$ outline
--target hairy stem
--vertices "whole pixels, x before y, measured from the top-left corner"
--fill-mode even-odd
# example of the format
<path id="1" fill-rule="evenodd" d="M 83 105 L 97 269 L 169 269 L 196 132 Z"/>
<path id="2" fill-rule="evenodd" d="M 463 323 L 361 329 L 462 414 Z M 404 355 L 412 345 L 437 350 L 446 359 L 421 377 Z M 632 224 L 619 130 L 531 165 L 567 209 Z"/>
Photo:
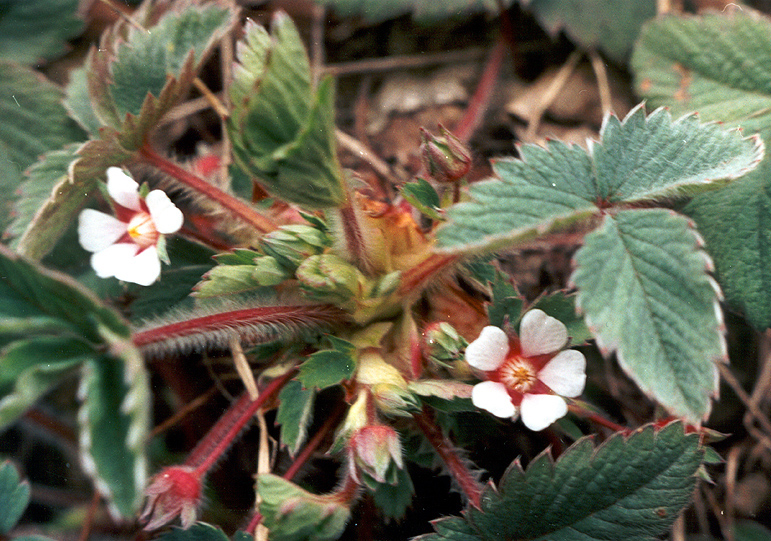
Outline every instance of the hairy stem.
<path id="1" fill-rule="evenodd" d="M 262 233 L 267 233 L 278 228 L 270 219 L 257 212 L 253 208 L 236 198 L 187 171 L 169 160 L 161 156 L 147 144 L 140 148 L 139 153 L 142 160 L 150 164 L 189 187 L 221 205 Z"/>
<path id="2" fill-rule="evenodd" d="M 463 460 L 459 457 L 450 441 L 444 436 L 440 428 L 436 425 L 430 410 L 425 407 L 420 414 L 414 414 L 413 417 L 419 427 L 447 467 L 449 471 L 471 504 L 479 509 L 482 488 L 477 480 L 469 470 Z"/>
<path id="3" fill-rule="evenodd" d="M 405 296 L 420 290 L 427 282 L 437 274 L 445 270 L 457 262 L 461 258 L 456 255 L 433 254 L 418 265 L 405 271 L 402 277 L 402 282 L 399 291 L 399 295 Z"/>
<path id="4" fill-rule="evenodd" d="M 256 400 L 252 400 L 246 392 L 227 410 L 192 451 L 185 462 L 185 466 L 195 468 L 195 475 L 204 476 L 212 466 L 216 463 L 232 444 L 235 439 L 266 401 L 277 394 L 286 383 L 296 374 L 298 370 L 294 369 L 275 379 L 262 390 Z"/>
<path id="5" fill-rule="evenodd" d="M 310 457 L 315 452 L 331 429 L 335 426 L 343 412 L 345 402 L 340 402 L 329 416 L 321 427 L 298 455 L 294 461 L 282 477 L 287 480 L 291 480 Z"/>

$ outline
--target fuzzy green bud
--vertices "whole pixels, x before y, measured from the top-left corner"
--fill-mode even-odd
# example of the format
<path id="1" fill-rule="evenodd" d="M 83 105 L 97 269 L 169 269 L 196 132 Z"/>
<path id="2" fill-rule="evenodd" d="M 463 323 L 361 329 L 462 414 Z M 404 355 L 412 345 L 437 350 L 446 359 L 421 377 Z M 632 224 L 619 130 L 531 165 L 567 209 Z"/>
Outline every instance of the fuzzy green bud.
<path id="1" fill-rule="evenodd" d="M 252 276 L 261 286 L 276 286 L 292 276 L 278 262 L 275 258 L 269 256 L 255 257 L 254 264 L 254 268 Z"/>
<path id="2" fill-rule="evenodd" d="M 434 180 L 443 183 L 452 183 L 460 181 L 470 170 L 472 159 L 468 148 L 455 136 L 440 124 L 439 129 L 441 135 L 436 137 L 421 127 L 421 135 L 422 143 L 420 147 L 421 155 L 424 166 Z"/>
<path id="3" fill-rule="evenodd" d="M 261 248 L 265 254 L 273 257 L 283 266 L 293 272 L 306 258 L 323 253 L 324 249 L 331 245 L 331 240 L 327 234 L 312 226 L 300 224 L 283 226 L 276 230 L 264 236 L 261 242 Z"/>
<path id="4" fill-rule="evenodd" d="M 343 259 L 333 254 L 321 254 L 311 256 L 304 260 L 296 270 L 296 277 L 310 296 L 332 302 L 345 302 L 354 298 L 359 293 L 360 283 L 366 279 L 359 270 Z"/>
<path id="5" fill-rule="evenodd" d="M 437 322 L 427 326 L 423 332 L 423 340 L 424 356 L 434 362 L 441 364 L 446 364 L 463 358 L 463 353 L 468 343 L 451 325 L 445 322 Z"/>

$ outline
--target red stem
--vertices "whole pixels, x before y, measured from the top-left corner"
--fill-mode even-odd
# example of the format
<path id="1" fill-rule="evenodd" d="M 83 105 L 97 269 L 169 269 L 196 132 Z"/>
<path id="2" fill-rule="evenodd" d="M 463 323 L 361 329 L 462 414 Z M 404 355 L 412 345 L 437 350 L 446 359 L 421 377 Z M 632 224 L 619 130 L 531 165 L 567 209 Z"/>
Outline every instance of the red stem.
<path id="1" fill-rule="evenodd" d="M 500 72 L 506 49 L 506 41 L 502 36 L 497 41 L 488 59 L 478 85 L 471 99 L 464 116 L 454 128 L 453 134 L 463 142 L 468 142 L 474 132 L 481 122 L 490 102 L 491 96 Z"/>
<path id="2" fill-rule="evenodd" d="M 403 296 L 408 294 L 419 287 L 431 277 L 459 260 L 459 256 L 455 255 L 434 254 L 416 266 L 407 270 L 402 277 L 402 282 L 398 294 Z"/>
<path id="3" fill-rule="evenodd" d="M 188 336 L 227 329 L 237 332 L 239 327 L 251 325 L 287 325 L 293 327 L 321 324 L 339 323 L 344 317 L 344 313 L 338 308 L 332 305 L 301 305 L 297 306 L 274 306 L 250 308 L 230 311 L 198 317 L 161 326 L 138 332 L 133 335 L 133 341 L 136 346 L 142 347 L 168 340 L 183 338 Z"/>
<path id="4" fill-rule="evenodd" d="M 180 182 L 218 203 L 263 233 L 267 233 L 278 228 L 271 220 L 257 212 L 253 208 L 234 197 L 189 172 L 167 159 L 161 156 L 146 143 L 138 152 L 141 159 L 176 179 Z"/>
<path id="5" fill-rule="evenodd" d="M 273 381 L 262 390 L 256 400 L 252 401 L 246 392 L 227 410 L 192 451 L 185 462 L 185 466 L 195 468 L 194 474 L 202 478 L 228 449 L 242 430 L 269 398 L 273 397 L 298 371 L 293 369 Z"/>
<path id="6" fill-rule="evenodd" d="M 343 234 L 346 248 L 351 261 L 357 264 L 360 268 L 366 272 L 370 271 L 371 267 L 366 249 L 364 245 L 361 229 L 359 225 L 358 218 L 354 209 L 350 204 L 339 208 L 340 220 L 340 224 L 343 230 Z"/>
<path id="7" fill-rule="evenodd" d="M 455 452 L 453 446 L 435 423 L 430 411 L 425 406 L 420 414 L 414 414 L 413 417 L 419 427 L 447 467 L 450 473 L 473 506 L 480 508 L 480 501 L 482 488 L 461 459 Z"/>
<path id="8" fill-rule="evenodd" d="M 578 405 L 572 404 L 569 406 L 569 410 L 575 414 L 614 431 L 615 432 L 629 432 L 628 428 L 611 421 L 596 413 L 586 409 Z"/>

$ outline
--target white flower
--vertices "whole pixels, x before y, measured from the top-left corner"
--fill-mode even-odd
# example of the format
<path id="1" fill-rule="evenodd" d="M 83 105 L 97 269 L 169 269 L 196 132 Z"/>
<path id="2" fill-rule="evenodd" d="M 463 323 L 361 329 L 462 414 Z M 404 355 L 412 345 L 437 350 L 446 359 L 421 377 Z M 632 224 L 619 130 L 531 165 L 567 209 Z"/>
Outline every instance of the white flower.
<path id="1" fill-rule="evenodd" d="M 107 190 L 114 203 L 115 217 L 92 209 L 84 209 L 79 216 L 78 230 L 79 242 L 85 250 L 92 252 L 91 265 L 100 278 L 112 277 L 146 286 L 150 285 L 158 279 L 161 268 L 158 245 L 163 235 L 174 233 L 180 229 L 184 220 L 182 213 L 162 190 L 152 190 L 143 199 L 139 192 L 139 185 L 119 168 L 111 166 L 107 171 Z"/>
<path id="2" fill-rule="evenodd" d="M 519 339 L 510 337 L 498 327 L 488 326 L 483 329 L 479 337 L 468 346 L 465 353 L 466 361 L 473 367 L 483 372 L 486 380 L 476 385 L 472 392 L 472 401 L 475 406 L 488 411 L 499 417 L 512 417 L 519 413 L 524 424 L 530 429 L 536 431 L 542 430 L 567 413 L 567 404 L 563 397 L 575 397 L 583 393 L 586 377 L 585 373 L 586 361 L 583 354 L 575 350 L 560 351 L 567 343 L 567 330 L 561 322 L 535 308 L 524 315 L 521 322 Z"/>

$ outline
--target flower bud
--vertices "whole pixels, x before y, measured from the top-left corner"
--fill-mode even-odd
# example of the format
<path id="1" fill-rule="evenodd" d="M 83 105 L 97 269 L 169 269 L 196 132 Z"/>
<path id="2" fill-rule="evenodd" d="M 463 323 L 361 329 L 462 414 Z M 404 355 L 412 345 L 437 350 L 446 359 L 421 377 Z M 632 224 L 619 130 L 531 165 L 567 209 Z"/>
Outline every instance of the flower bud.
<path id="1" fill-rule="evenodd" d="M 348 446 L 351 474 L 354 479 L 359 480 L 358 472 L 362 472 L 371 477 L 378 482 L 394 484 L 396 479 L 394 466 L 399 469 L 403 469 L 402 453 L 398 434 L 393 428 L 383 425 L 366 426 L 357 431 L 351 436 Z"/>
<path id="2" fill-rule="evenodd" d="M 265 254 L 273 257 L 286 269 L 293 271 L 306 259 L 311 256 L 321 254 L 325 248 L 332 245 L 328 235 L 316 228 L 308 225 L 298 224 L 284 226 L 264 236 L 261 242 L 261 248 Z"/>
<path id="3" fill-rule="evenodd" d="M 461 141 L 440 124 L 439 128 L 441 136 L 436 137 L 421 127 L 421 135 L 422 143 L 420 147 L 421 155 L 424 166 L 434 180 L 443 183 L 451 183 L 460 181 L 470 170 L 472 158 L 468 149 Z"/>
<path id="4" fill-rule="evenodd" d="M 254 269 L 251 276 L 262 286 L 273 286 L 279 284 L 292 276 L 282 267 L 274 257 L 266 256 L 261 256 L 254 259 Z"/>
<path id="5" fill-rule="evenodd" d="M 356 268 L 342 258 L 333 254 L 320 254 L 308 257 L 301 263 L 296 272 L 296 276 L 304 288 L 311 296 L 331 302 L 345 302 L 354 298 L 359 290 L 359 285 L 365 278 Z"/>
<path id="6" fill-rule="evenodd" d="M 468 344 L 466 340 L 448 323 L 444 322 L 436 322 L 427 326 L 423 332 L 423 337 L 424 341 L 423 345 L 425 358 L 440 364 L 446 364 L 463 358 L 463 352 Z"/>
<path id="7" fill-rule="evenodd" d="M 385 361 L 379 352 L 372 350 L 361 353 L 356 374 L 356 381 L 360 384 L 368 386 L 379 410 L 390 415 L 407 415 L 410 411 L 415 410 L 418 406 L 417 400 L 407 388 L 407 382 L 395 367 Z"/>
<path id="8" fill-rule="evenodd" d="M 150 519 L 145 526 L 145 530 L 154 530 L 168 523 L 180 515 L 183 528 L 188 528 L 195 522 L 197 508 L 201 500 L 202 485 L 200 477 L 193 468 L 185 466 L 171 466 L 163 470 L 155 476 L 145 491 L 147 502 L 140 518 L 142 521 Z"/>

